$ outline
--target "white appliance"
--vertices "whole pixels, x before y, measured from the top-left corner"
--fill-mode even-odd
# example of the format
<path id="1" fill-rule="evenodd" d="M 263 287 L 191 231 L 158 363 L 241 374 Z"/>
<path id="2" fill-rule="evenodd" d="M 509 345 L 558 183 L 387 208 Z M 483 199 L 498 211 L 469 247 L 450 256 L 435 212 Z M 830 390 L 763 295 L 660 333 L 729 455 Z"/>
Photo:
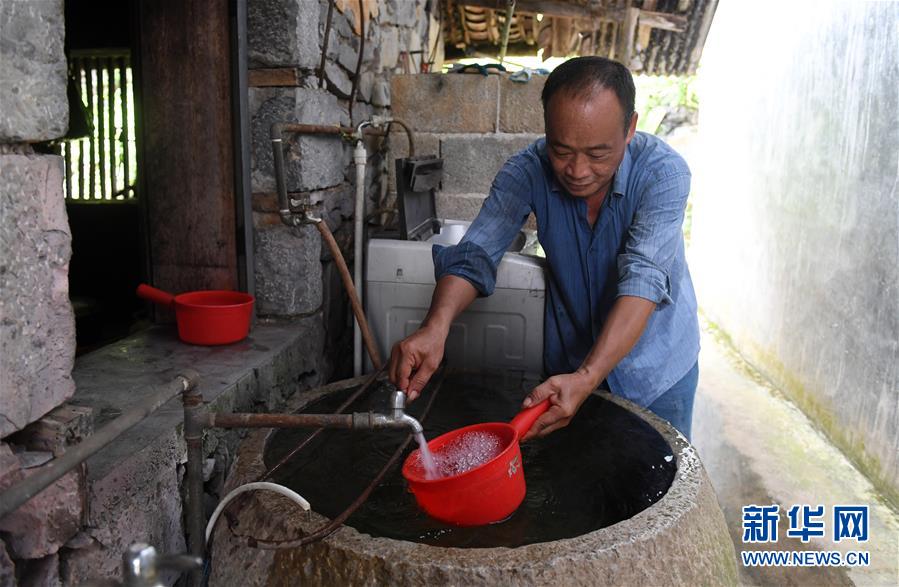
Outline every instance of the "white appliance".
<path id="1" fill-rule="evenodd" d="M 454 367 L 540 373 L 543 367 L 543 333 L 545 294 L 544 259 L 521 251 L 535 252 L 539 249 L 534 232 L 522 231 L 503 258 L 498 268 L 495 292 L 490 297 L 476 299 L 452 324 L 445 348 L 445 359 Z M 418 241 L 387 238 L 373 238 L 368 241 L 364 300 L 366 315 L 382 356 L 386 361 L 394 344 L 414 332 L 426 316 L 435 286 L 432 244 L 453 245 L 460 241 L 470 223 L 453 220 L 436 221 L 433 216 L 433 186 L 426 207 L 431 217 L 420 222 L 403 220 L 401 232 L 405 232 L 405 226 L 428 226 Z M 403 159 L 397 165 L 398 199 L 406 198 L 406 205 L 400 204 L 400 213 L 415 207 L 408 205 L 409 193 L 404 193 L 401 175 Z M 438 235 L 432 233 L 437 224 L 440 228 Z"/>

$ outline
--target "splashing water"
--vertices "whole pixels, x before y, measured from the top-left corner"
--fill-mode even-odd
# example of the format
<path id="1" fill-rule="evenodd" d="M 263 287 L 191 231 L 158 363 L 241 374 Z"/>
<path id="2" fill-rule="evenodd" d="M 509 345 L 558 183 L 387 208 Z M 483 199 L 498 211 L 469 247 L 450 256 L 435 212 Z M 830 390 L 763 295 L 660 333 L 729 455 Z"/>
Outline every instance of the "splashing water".
<path id="1" fill-rule="evenodd" d="M 421 451 L 420 459 L 425 471 L 425 478 L 430 480 L 458 475 L 478 467 L 488 462 L 501 453 L 504 447 L 502 439 L 493 433 L 482 431 L 472 431 L 460 435 L 434 453 Z M 428 458 L 434 466 L 433 473 L 429 466 Z"/>
<path id="2" fill-rule="evenodd" d="M 417 433 L 415 436 L 420 448 L 420 459 L 425 471 L 425 478 L 429 480 L 438 478 L 440 476 L 437 465 L 424 437 L 423 433 Z"/>

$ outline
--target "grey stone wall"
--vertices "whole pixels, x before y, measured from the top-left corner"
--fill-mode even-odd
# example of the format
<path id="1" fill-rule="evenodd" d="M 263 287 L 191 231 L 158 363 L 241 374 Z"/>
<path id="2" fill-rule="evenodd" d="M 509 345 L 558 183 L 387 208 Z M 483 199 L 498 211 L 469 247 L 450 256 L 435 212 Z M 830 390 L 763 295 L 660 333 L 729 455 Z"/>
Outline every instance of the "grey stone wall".
<path id="1" fill-rule="evenodd" d="M 63 51 L 64 30 L 63 0 L 0 0 L 0 110 L 0 143 L 35 142 L 56 138 L 65 134 L 68 127 L 68 107 L 66 97 L 66 63 Z"/>
<path id="2" fill-rule="evenodd" d="M 792 5 L 772 21 L 743 3 L 720 3 L 705 50 L 701 73 L 700 166 L 694 170 L 695 186 L 691 263 L 702 308 L 725 330 L 745 356 L 803 409 L 855 462 L 895 504 L 899 504 L 899 198 L 897 191 L 899 56 L 895 50 L 895 28 L 899 11 L 897 3 L 826 3 L 805 14 Z M 765 30 L 766 43 L 756 43 L 758 30 Z M 747 53 L 747 42 L 757 49 Z"/>
<path id="3" fill-rule="evenodd" d="M 0 440 L 0 488 L 6 487 L 40 470 L 29 453 L 13 452 L 8 437 L 48 413 L 72 395 L 75 387 L 71 375 L 75 349 L 74 315 L 68 297 L 68 265 L 71 254 L 71 237 L 63 197 L 63 162 L 58 156 L 35 155 L 30 144 L 62 137 L 67 132 L 66 63 L 63 51 L 64 29 L 62 0 L 0 0 Z M 81 470 L 70 472 L 13 513 L 0 520 L 0 585 L 16 585 L 17 577 L 32 585 L 59 585 L 59 550 L 77 533 L 83 521 L 84 499 Z"/>
<path id="4" fill-rule="evenodd" d="M 37 0 L 33 2 L 0 1 L 0 127 L 0 438 L 7 436 L 43 415 L 71 395 L 74 389 L 70 375 L 74 352 L 74 319 L 68 299 L 68 265 L 71 239 L 63 200 L 62 161 L 57 157 L 32 155 L 27 143 L 57 138 L 67 131 L 66 64 L 63 52 L 64 27 L 61 0 Z"/>
<path id="5" fill-rule="evenodd" d="M 72 395 L 74 388 L 71 372 L 74 356 L 74 316 L 68 298 L 68 264 L 71 253 L 71 239 L 62 193 L 62 158 L 51 156 L 0 155 L 0 437 L 5 437 L 42 416 Z"/>
<path id="6" fill-rule="evenodd" d="M 249 0 L 250 70 L 290 71 L 289 81 L 261 84 L 249 89 L 252 142 L 252 184 L 254 212 L 257 308 L 261 315 L 276 317 L 315 316 L 328 326 L 327 356 L 347 357 L 351 315 L 346 310 L 346 301 L 331 258 L 315 228 L 289 228 L 280 223 L 277 212 L 270 129 L 273 122 L 354 126 L 376 114 L 390 114 L 391 97 L 389 78 L 404 67 L 401 54 L 433 45 L 433 39 L 428 39 L 430 17 L 427 0 L 380 0 L 365 26 L 365 42 L 358 92 L 350 121 L 349 98 L 360 48 L 360 36 L 354 29 L 356 2 L 337 2 L 333 13 L 322 88 L 317 73 L 321 57 L 328 6 L 327 0 Z M 309 201 L 327 221 L 351 269 L 355 172 L 352 162 L 352 143 L 335 136 L 301 136 L 286 134 L 284 145 L 287 189 L 292 198 Z M 381 180 L 387 169 L 384 139 L 366 139 L 369 156 L 366 177 L 367 210 L 382 206 L 386 187 Z M 412 58 L 417 67 L 420 56 Z"/>
<path id="7" fill-rule="evenodd" d="M 412 123 L 416 130 L 416 155 L 437 155 L 444 158 L 444 178 L 437 199 L 437 212 L 439 217 L 471 221 L 478 213 L 496 174 L 508 158 L 543 135 L 544 127 L 541 97 L 545 76 L 534 76 L 526 83 L 511 82 L 507 75 L 453 74 L 396 75 L 392 80 L 393 115 Z M 408 156 L 408 141 L 403 133 L 396 132 L 391 134 L 391 148 L 397 157 Z"/>

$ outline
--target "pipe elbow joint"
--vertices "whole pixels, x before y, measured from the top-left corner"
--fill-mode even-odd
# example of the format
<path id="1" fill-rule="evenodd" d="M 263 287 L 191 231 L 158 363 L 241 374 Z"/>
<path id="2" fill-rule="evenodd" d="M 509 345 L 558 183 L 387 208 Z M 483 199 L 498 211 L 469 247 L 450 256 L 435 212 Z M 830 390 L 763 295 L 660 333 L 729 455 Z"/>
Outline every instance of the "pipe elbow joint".
<path id="1" fill-rule="evenodd" d="M 407 414 L 403 414 L 399 419 L 402 424 L 411 428 L 416 435 L 423 434 L 423 428 L 419 421 L 412 417 Z"/>
<path id="2" fill-rule="evenodd" d="M 297 219 L 291 211 L 289 209 L 285 210 L 279 210 L 279 216 L 283 224 L 294 228 L 297 224 Z"/>
<path id="3" fill-rule="evenodd" d="M 273 141 L 281 141 L 283 136 L 284 123 L 280 122 L 276 122 L 271 124 L 270 131 L 270 139 Z"/>

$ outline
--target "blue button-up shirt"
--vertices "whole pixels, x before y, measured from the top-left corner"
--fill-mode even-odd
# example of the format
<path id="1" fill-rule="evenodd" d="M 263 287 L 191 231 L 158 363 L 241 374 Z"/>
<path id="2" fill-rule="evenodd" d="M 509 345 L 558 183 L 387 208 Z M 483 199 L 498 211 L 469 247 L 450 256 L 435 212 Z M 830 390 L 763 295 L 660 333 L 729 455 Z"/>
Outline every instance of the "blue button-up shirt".
<path id="1" fill-rule="evenodd" d="M 589 354 L 617 297 L 626 295 L 644 298 L 657 304 L 639 341 L 606 378 L 612 392 L 646 407 L 686 374 L 695 365 L 700 347 L 696 300 L 686 260 L 682 228 L 691 175 L 684 159 L 657 137 L 637 132 L 628 146 L 593 227 L 588 223 L 586 201 L 568 195 L 555 179 L 542 138 L 509 159 L 498 174 L 478 216 L 458 246 L 434 248 L 435 276 L 456 275 L 469 281 L 483 297 L 494 291 L 497 267 L 505 251 L 532 211 L 535 215 L 539 239 L 548 261 L 544 343 L 544 369 L 548 375 L 574 372 Z"/>

